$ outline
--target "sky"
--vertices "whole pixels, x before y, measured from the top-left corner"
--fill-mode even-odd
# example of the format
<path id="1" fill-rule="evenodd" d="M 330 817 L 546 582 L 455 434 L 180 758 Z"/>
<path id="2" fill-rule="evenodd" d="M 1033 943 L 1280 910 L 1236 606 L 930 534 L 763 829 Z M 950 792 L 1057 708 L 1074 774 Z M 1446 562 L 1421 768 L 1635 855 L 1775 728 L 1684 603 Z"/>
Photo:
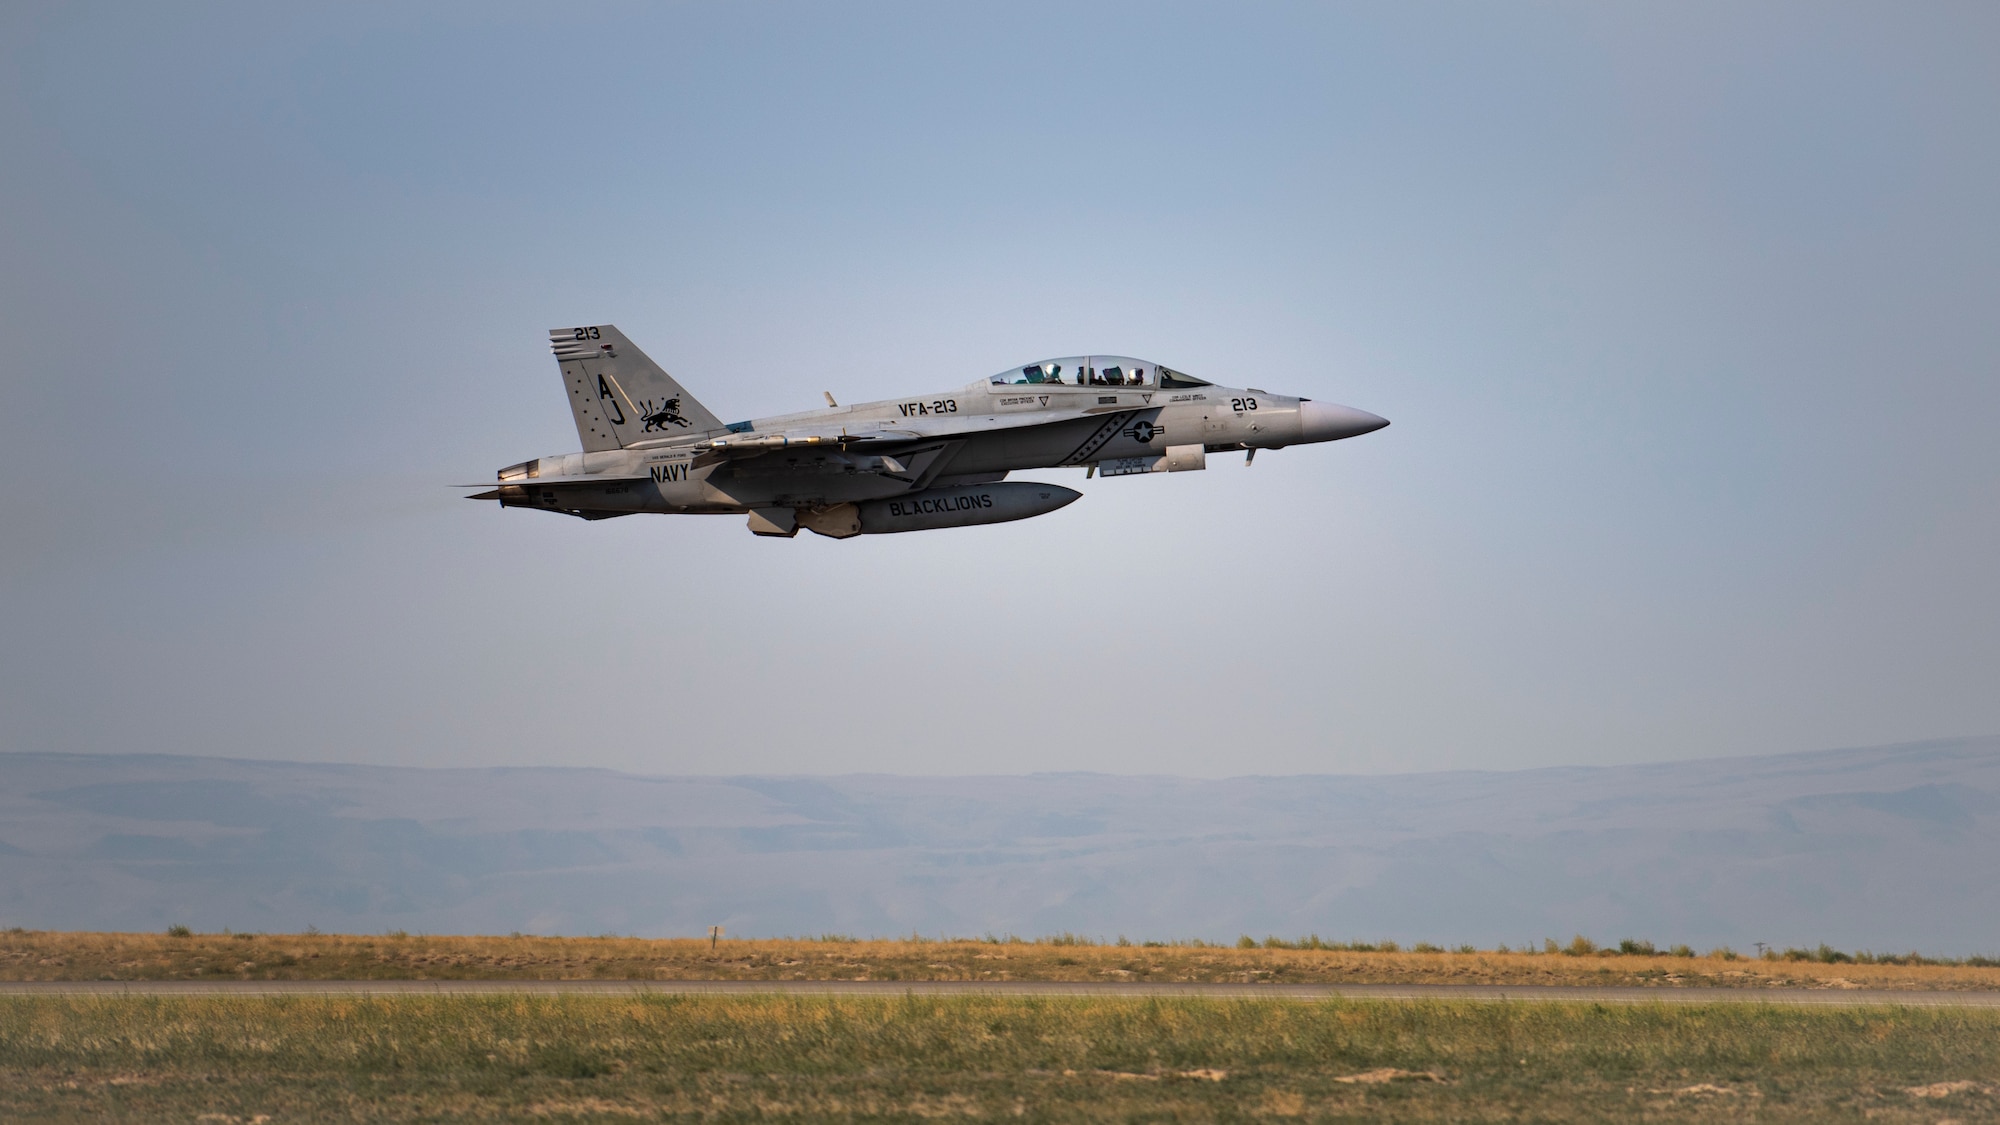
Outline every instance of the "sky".
<path id="1" fill-rule="evenodd" d="M 560 764 L 673 774 L 1102 772 L 1207 776 L 1532 768 L 1751 754 L 2000 733 L 2000 208 L 2000 7 L 1814 4 L 41 4 L 0 8 L 0 460 L 0 748 L 462 766 Z M 1182 474 L 1085 481 L 1079 469 L 1016 474 L 1082 489 L 1081 502 L 1020 524 L 847 540 L 753 538 L 738 517 L 637 517 L 593 524 L 461 498 L 503 464 L 578 448 L 546 329 L 612 322 L 725 419 L 952 388 L 1051 354 L 1135 354 L 1214 381 L 1354 405 L 1394 421 L 1379 433 Z"/>

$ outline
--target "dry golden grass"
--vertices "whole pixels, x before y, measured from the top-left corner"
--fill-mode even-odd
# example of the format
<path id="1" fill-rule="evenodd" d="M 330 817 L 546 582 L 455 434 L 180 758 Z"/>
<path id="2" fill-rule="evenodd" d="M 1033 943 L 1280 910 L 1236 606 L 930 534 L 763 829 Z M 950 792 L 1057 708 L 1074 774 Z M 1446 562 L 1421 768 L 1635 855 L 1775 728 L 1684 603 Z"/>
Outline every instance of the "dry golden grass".
<path id="1" fill-rule="evenodd" d="M 1969 990 L 2000 990 L 2000 967 L 1964 965 L 1824 964 L 1814 962 L 1674 956 L 1376 952 L 1195 946 L 1115 946 L 1050 942 L 725 940 L 712 950 L 707 941 L 513 936 L 193 935 L 0 932 L 0 981 L 223 979 L 275 980 L 394 979 L 869 980 L 945 981 L 1211 982 L 1780 987 Z"/>

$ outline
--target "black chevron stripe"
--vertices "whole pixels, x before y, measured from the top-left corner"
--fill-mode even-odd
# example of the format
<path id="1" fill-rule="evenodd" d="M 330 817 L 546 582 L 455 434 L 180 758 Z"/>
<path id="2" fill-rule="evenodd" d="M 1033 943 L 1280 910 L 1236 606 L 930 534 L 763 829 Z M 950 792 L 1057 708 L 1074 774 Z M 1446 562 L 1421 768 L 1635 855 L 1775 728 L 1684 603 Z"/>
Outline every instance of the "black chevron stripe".
<path id="1" fill-rule="evenodd" d="M 1110 416 L 1080 445 L 1062 460 L 1061 464 L 1076 464 L 1081 463 L 1093 455 L 1116 436 L 1127 419 L 1127 413 L 1118 413 Z"/>

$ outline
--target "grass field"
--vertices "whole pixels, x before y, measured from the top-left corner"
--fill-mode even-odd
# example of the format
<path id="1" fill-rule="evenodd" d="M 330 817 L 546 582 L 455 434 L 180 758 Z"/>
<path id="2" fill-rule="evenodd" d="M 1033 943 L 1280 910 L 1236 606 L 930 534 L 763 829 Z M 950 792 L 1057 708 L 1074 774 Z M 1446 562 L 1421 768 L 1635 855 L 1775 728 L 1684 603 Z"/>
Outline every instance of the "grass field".
<path id="1" fill-rule="evenodd" d="M 2000 1120 L 2000 1012 L 1957 1009 L 1798 1009 L 1757 1005 L 1649 1006 L 990 998 L 503 997 L 281 998 L 277 999 L 17 997 L 0 1001 L 0 1119 L 168 1121 L 905 1119 L 967 1117 L 1061 1121 L 1222 1121 L 1270 1118 L 1584 1122 L 1604 1120 L 1966 1122 Z"/>
<path id="2" fill-rule="evenodd" d="M 721 942 L 604 938 L 199 934 L 184 935 L 12 931 L 0 933 L 0 980 L 337 979 L 950 980 L 1348 983 L 1883 988 L 2000 990 L 2000 966 L 1964 964 L 1877 964 L 1692 956 L 1540 953 L 1371 951 L 1164 945 L 1091 945 L 1061 939 L 1036 942 L 775 940 Z"/>

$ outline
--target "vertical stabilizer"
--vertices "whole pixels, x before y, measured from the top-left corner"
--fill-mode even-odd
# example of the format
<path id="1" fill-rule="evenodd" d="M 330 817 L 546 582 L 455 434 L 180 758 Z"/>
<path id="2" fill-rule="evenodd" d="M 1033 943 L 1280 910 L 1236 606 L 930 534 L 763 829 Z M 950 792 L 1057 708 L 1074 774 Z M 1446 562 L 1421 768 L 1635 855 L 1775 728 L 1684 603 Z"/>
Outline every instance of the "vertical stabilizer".
<path id="1" fill-rule="evenodd" d="M 645 441 L 724 430 L 723 424 L 612 325 L 552 329 L 550 335 L 584 451 L 593 452 L 616 449 Z"/>

